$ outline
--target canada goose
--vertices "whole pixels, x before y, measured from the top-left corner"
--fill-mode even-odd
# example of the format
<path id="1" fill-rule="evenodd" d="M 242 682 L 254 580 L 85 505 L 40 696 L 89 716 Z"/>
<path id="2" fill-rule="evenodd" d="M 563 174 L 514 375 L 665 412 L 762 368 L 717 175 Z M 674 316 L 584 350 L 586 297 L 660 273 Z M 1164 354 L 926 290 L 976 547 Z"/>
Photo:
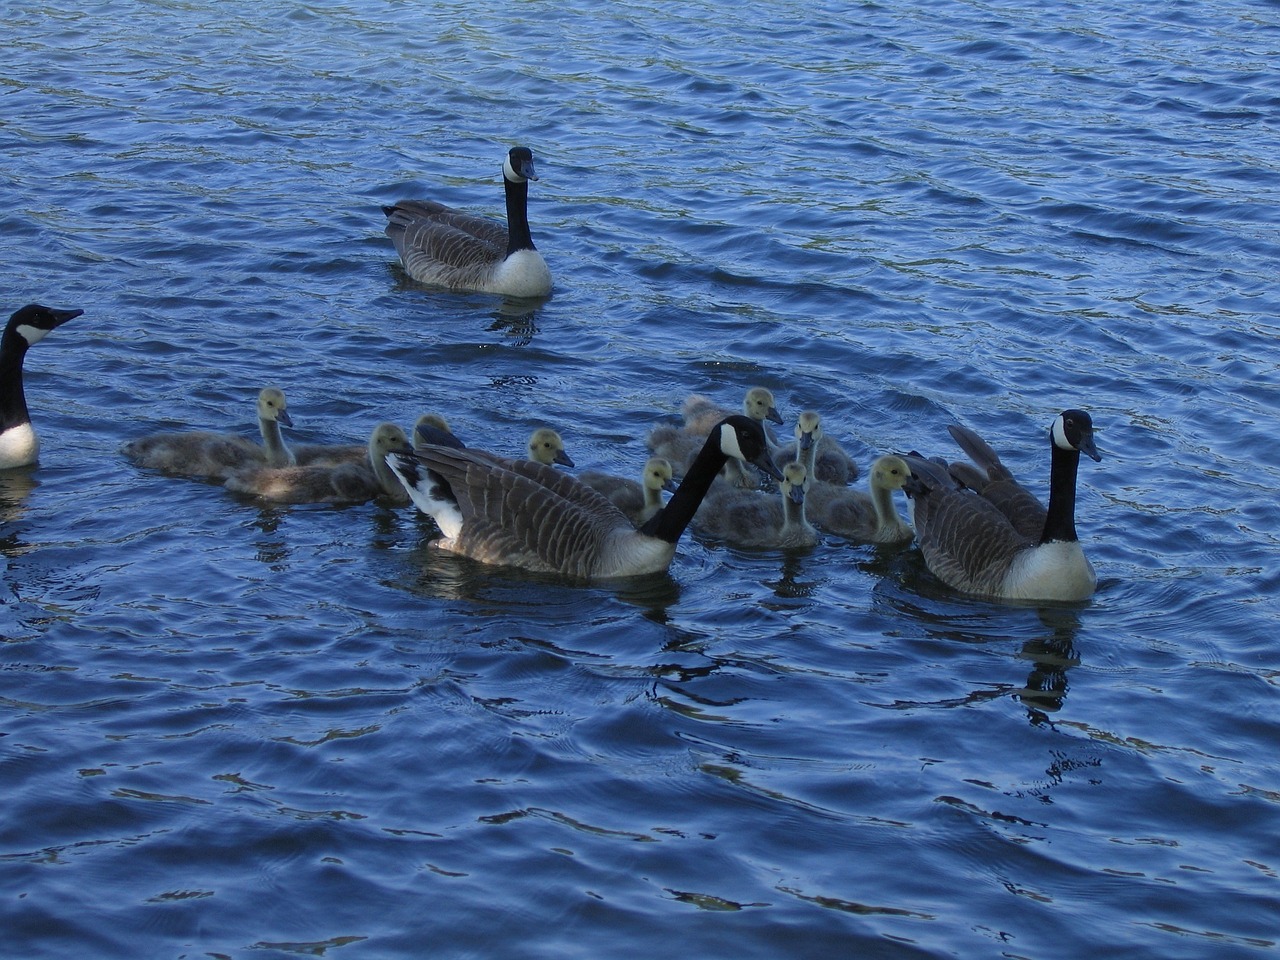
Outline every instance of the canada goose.
<path id="1" fill-rule="evenodd" d="M 778 493 L 722 487 L 719 495 L 704 500 L 695 518 L 695 524 L 704 532 L 735 546 L 789 548 L 812 546 L 820 542 L 820 535 L 806 516 L 806 487 L 807 471 L 803 463 L 793 461 L 784 465 Z"/>
<path id="2" fill-rule="evenodd" d="M 31 423 L 23 386 L 23 362 L 28 349 L 60 325 L 83 314 L 79 309 L 59 310 L 38 304 L 29 304 L 14 312 L 9 319 L 0 342 L 0 470 L 26 466 L 38 462 L 39 440 Z"/>
<path id="3" fill-rule="evenodd" d="M 662 458 L 651 456 L 643 466 L 640 481 L 614 475 L 601 471 L 583 471 L 577 475 L 582 482 L 590 486 L 620 509 L 637 527 L 642 525 L 654 514 L 663 507 L 662 490 L 674 491 L 673 471 L 669 462 Z"/>
<path id="4" fill-rule="evenodd" d="M 913 538 L 912 528 L 903 521 L 893 503 L 893 492 L 902 488 L 912 475 L 907 462 L 899 456 L 883 456 L 873 461 L 868 472 L 869 493 L 842 485 L 812 481 L 806 488 L 807 515 L 816 527 L 836 536 L 862 543 L 905 543 Z"/>
<path id="5" fill-rule="evenodd" d="M 810 483 L 815 481 L 831 484 L 848 484 L 856 479 L 859 471 L 856 463 L 837 441 L 825 434 L 820 416 L 815 410 L 805 410 L 797 418 L 794 443 L 790 443 L 775 452 L 779 460 L 799 460 L 805 464 Z"/>
<path id="6" fill-rule="evenodd" d="M 550 270 L 532 241 L 527 214 L 528 180 L 537 180 L 531 151 L 524 146 L 510 149 L 503 168 L 507 226 L 427 200 L 404 200 L 382 208 L 389 220 L 384 232 L 391 238 L 407 273 L 414 281 L 447 287 L 452 290 L 493 293 L 522 298 L 546 297 L 552 290 Z"/>
<path id="7" fill-rule="evenodd" d="M 572 475 L 532 461 L 517 461 L 475 451 L 427 445 L 419 455 L 392 453 L 387 459 L 420 510 L 434 518 L 444 537 L 435 542 L 439 549 L 464 555 L 480 561 L 581 578 L 610 578 L 662 572 L 670 565 L 678 541 L 723 464 L 731 457 L 748 460 L 778 479 L 780 475 L 769 456 L 762 426 L 756 421 L 735 414 L 714 429 L 667 505 L 638 529 L 612 503 Z"/>
<path id="8" fill-rule="evenodd" d="M 960 488 L 945 465 L 909 457 L 913 477 L 904 487 L 914 506 L 916 537 L 928 568 L 946 584 L 963 592 L 1005 599 L 1053 601 L 1077 601 L 1089 598 L 1096 588 L 1096 575 L 1077 538 L 1074 521 L 1077 471 L 1081 451 L 1096 461 L 1101 459 L 1094 445 L 1092 420 L 1087 412 L 1071 409 L 1061 412 L 1050 428 L 1051 459 L 1048 506 L 1038 533 L 1027 533 L 1025 518 L 1020 529 L 998 506 L 983 496 Z M 1015 513 L 1026 513 L 1022 506 Z"/>
<path id="9" fill-rule="evenodd" d="M 343 503 L 362 502 L 378 497 L 387 497 L 401 503 L 409 502 L 404 489 L 387 465 L 385 458 L 389 452 L 409 449 L 408 439 L 400 427 L 392 423 L 380 423 L 373 430 L 361 461 L 315 461 L 310 464 L 279 467 L 258 466 L 236 471 L 227 478 L 225 486 L 230 490 L 279 503 Z"/>
<path id="10" fill-rule="evenodd" d="M 733 413 L 720 407 L 703 394 L 692 394 L 682 404 L 683 426 L 664 424 L 654 427 L 648 436 L 647 445 L 655 455 L 668 460 L 678 474 L 698 455 L 711 429 Z M 742 413 L 762 424 L 767 420 L 781 425 L 783 421 L 776 408 L 772 392 L 763 387 L 752 387 L 744 395 Z M 725 478 L 734 485 L 753 489 L 759 486 L 759 475 L 739 461 L 731 460 L 725 467 Z M 776 446 L 765 427 L 766 441 L 772 454 Z"/>
<path id="11" fill-rule="evenodd" d="M 259 446 L 250 439 L 240 435 L 206 431 L 163 432 L 127 442 L 121 449 L 123 455 L 141 467 L 156 469 L 171 475 L 225 480 L 232 472 L 252 466 L 284 467 L 295 463 L 295 457 L 285 442 L 280 427 L 293 425 L 283 392 L 274 386 L 260 390 L 257 402 L 257 412 L 263 445 Z"/>

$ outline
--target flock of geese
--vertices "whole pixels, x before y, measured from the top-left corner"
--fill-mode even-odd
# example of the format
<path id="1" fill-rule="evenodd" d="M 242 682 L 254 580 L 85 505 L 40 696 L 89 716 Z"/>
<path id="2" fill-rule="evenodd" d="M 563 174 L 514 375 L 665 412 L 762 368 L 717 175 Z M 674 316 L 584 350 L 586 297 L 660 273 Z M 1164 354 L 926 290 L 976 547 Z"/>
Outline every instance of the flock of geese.
<path id="1" fill-rule="evenodd" d="M 915 540 L 930 572 L 958 591 L 1002 600 L 1081 601 L 1093 595 L 1097 579 L 1074 530 L 1076 483 L 1080 453 L 1099 461 L 1089 414 L 1065 409 L 1051 424 L 1048 506 L 1017 481 L 992 448 L 972 430 L 956 425 L 949 431 L 969 460 L 951 462 L 914 453 L 881 456 L 867 466 L 865 490 L 857 488 L 859 465 L 824 428 L 816 410 L 799 414 L 790 441 L 780 445 L 766 424 L 783 424 L 770 390 L 756 386 L 746 392 L 740 411 L 725 410 L 700 394 L 685 400 L 682 423 L 657 424 L 646 438 L 651 455 L 634 479 L 591 470 L 575 475 L 561 435 L 547 426 L 534 431 L 522 456 L 509 456 L 468 447 L 437 412 L 422 415 L 408 434 L 395 423 L 378 423 L 364 445 L 290 445 L 281 428 L 293 426 L 283 391 L 267 386 L 256 398 L 260 440 L 232 433 L 192 430 L 153 434 L 123 444 L 122 454 L 139 467 L 221 483 L 234 493 L 280 503 L 410 502 L 436 522 L 438 548 L 489 563 L 581 579 L 628 577 L 667 570 L 683 532 L 692 524 L 707 535 L 740 547 L 810 548 L 827 534 L 862 543 L 905 544 Z M 429 201 L 405 200 L 384 208 L 387 233 L 412 279 L 448 288 L 536 298 L 551 293 L 551 273 L 532 241 L 527 214 L 528 181 L 538 179 L 529 149 L 512 148 L 503 166 L 507 226 Z M 0 345 L 0 470 L 30 466 L 40 451 L 23 392 L 22 363 L 28 348 L 83 312 L 31 304 L 12 314 Z M 901 517 L 893 499 L 898 490 L 905 494 L 908 518 Z"/>

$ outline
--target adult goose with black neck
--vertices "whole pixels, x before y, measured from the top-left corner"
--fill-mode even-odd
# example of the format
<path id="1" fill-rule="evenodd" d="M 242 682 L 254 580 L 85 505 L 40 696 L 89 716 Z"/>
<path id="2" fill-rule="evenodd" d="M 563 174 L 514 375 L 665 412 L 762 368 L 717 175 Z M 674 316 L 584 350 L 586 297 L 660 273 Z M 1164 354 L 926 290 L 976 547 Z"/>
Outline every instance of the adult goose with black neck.
<path id="1" fill-rule="evenodd" d="M 526 146 L 511 148 L 503 166 L 507 225 L 429 200 L 402 200 L 382 209 L 389 219 L 384 232 L 390 237 L 409 277 L 418 282 L 446 287 L 452 290 L 491 293 L 524 298 L 546 297 L 551 291 L 552 281 L 548 265 L 534 246 L 529 226 L 527 208 L 529 180 L 537 180 L 532 153 Z"/>
<path id="2" fill-rule="evenodd" d="M 964 447 L 979 452 L 981 471 L 958 464 L 955 468 L 914 456 L 907 458 L 913 475 L 904 488 L 912 501 L 916 537 L 928 568 L 949 586 L 966 593 L 1010 600 L 1047 601 L 1081 601 L 1094 594 L 1097 577 L 1079 542 L 1075 526 L 1077 472 L 1081 451 L 1098 462 L 1091 417 L 1084 410 L 1063 410 L 1049 429 L 1051 457 L 1048 507 L 1042 507 L 1032 493 L 1016 483 L 1011 474 L 982 440 L 980 449 L 969 438 L 977 435 L 962 428 L 957 432 Z M 1000 486 L 998 498 L 983 496 L 983 475 Z M 978 490 L 965 489 L 964 483 L 974 483 Z"/>
<path id="3" fill-rule="evenodd" d="M 667 504 L 638 529 L 613 503 L 570 474 L 532 461 L 516 461 L 477 451 L 424 444 L 416 454 L 392 453 L 386 458 L 419 509 L 433 518 L 444 536 L 434 542 L 439 549 L 468 556 L 479 561 L 583 579 L 603 579 L 648 574 L 667 570 L 677 544 L 721 468 L 731 458 L 749 461 L 779 480 L 782 476 L 769 455 L 762 426 L 750 418 L 734 414 L 723 421 L 712 431 Z"/>
<path id="4" fill-rule="evenodd" d="M 37 462 L 39 450 L 39 440 L 32 425 L 25 397 L 23 377 L 23 364 L 28 348 L 37 343 L 58 326 L 81 315 L 83 310 L 60 310 L 37 304 L 29 304 L 14 312 L 6 325 L 0 345 L 0 470 L 28 466 Z"/>

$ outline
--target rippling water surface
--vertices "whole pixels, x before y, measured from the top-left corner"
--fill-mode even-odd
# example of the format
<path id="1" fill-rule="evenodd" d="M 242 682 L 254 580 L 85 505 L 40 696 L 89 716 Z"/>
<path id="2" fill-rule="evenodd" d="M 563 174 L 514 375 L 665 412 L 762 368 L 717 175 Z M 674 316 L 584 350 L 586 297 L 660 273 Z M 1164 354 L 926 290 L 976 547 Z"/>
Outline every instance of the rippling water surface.
<path id="1" fill-rule="evenodd" d="M 86 310 L 28 355 L 26 388 L 45 447 L 39 468 L 0 476 L 0 752 L 6 803 L 0 823 L 0 953 L 19 957 L 833 957 L 1249 957 L 1275 954 L 1280 938 L 1280 629 L 1276 608 L 1280 137 L 1280 6 L 1267 2 L 1065 3 L 609 4 L 24 2 L 10 3 L 0 97 L 0 228 L 6 313 L 31 300 Z M 426 518 L 387 505 L 272 507 L 134 468 L 117 453 L 125 439 L 182 425 L 253 431 L 252 396 L 267 381 L 288 391 L 296 441 L 360 440 L 375 422 L 440 410 L 470 442 L 514 452 L 535 424 L 557 425 L 579 466 L 634 471 L 648 430 L 698 390 L 732 405 L 754 383 L 773 388 L 786 420 L 812 406 L 861 461 L 893 448 L 955 456 L 945 425 L 963 420 L 992 440 L 1018 474 L 1044 489 L 1044 427 L 1065 406 L 1091 410 L 1104 460 L 1082 465 L 1078 526 L 1101 579 L 1092 603 L 1043 609 L 962 598 L 937 585 L 914 553 L 829 541 L 809 552 L 737 551 L 690 534 L 667 576 L 610 586 L 576 587 L 433 555 Z M 417 194 L 500 215 L 499 163 L 511 143 L 532 145 L 543 177 L 532 189 L 533 234 L 557 277 L 553 297 L 534 304 L 428 290 L 407 282 L 382 231 L 381 204 Z"/>

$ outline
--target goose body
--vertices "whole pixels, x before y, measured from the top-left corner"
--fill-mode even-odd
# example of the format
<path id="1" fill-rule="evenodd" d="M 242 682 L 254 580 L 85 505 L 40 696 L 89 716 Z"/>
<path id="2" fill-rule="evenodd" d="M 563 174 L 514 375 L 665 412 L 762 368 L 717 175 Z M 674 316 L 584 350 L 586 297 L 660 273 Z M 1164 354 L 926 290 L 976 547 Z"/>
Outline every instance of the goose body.
<path id="1" fill-rule="evenodd" d="M 23 378 L 23 365 L 27 350 L 63 323 L 82 315 L 82 310 L 59 310 L 38 304 L 29 304 L 13 313 L 7 323 L 0 344 L 0 469 L 28 466 L 38 461 L 39 439 L 32 425 L 25 397 Z"/>
<path id="2" fill-rule="evenodd" d="M 842 485 L 819 482 L 809 483 L 806 492 L 807 512 L 813 524 L 820 529 L 845 539 L 862 543 L 905 543 L 913 538 L 913 530 L 900 516 L 893 502 L 893 491 L 902 489 L 911 477 L 910 468 L 905 460 L 896 456 L 882 456 L 872 463 L 868 472 L 868 488 L 866 492 Z"/>
<path id="3" fill-rule="evenodd" d="M 722 466 L 731 457 L 749 460 L 775 477 L 781 477 L 769 456 L 762 426 L 752 419 L 732 415 L 713 430 L 668 503 L 639 529 L 611 502 L 572 475 L 533 461 L 512 460 L 473 450 L 427 445 L 417 454 L 390 453 L 388 460 L 416 505 L 435 520 L 442 533 L 437 548 L 485 562 L 584 579 L 613 578 L 660 572 L 669 566 L 679 540 Z"/>
<path id="4" fill-rule="evenodd" d="M 820 542 L 820 535 L 806 515 L 806 468 L 802 463 L 793 461 L 782 466 L 782 479 L 777 493 L 721 487 L 718 493 L 705 499 L 694 520 L 701 531 L 735 546 L 752 547 L 794 548 L 812 546 Z"/>
<path id="5" fill-rule="evenodd" d="M 233 472 L 226 480 L 226 487 L 232 491 L 279 503 L 358 503 L 383 496 L 403 504 L 409 501 L 404 489 L 385 461 L 387 453 L 410 448 L 404 430 L 392 423 L 381 423 L 373 430 L 361 460 L 343 460 L 321 461 L 280 467 L 258 466 Z"/>
<path id="6" fill-rule="evenodd" d="M 511 148 L 502 168 L 508 225 L 427 200 L 403 200 L 382 209 L 388 218 L 385 232 L 391 239 L 408 275 L 417 282 L 446 287 L 452 290 L 491 293 L 527 298 L 544 297 L 551 293 L 552 279 L 548 266 L 532 242 L 527 213 L 528 182 L 537 178 L 530 149 L 522 147 Z"/>
<path id="7" fill-rule="evenodd" d="M 256 466 L 284 467 L 295 463 L 295 458 L 284 439 L 280 425 L 293 426 L 283 392 L 273 386 L 260 390 L 257 401 L 257 413 L 262 444 L 256 444 L 250 438 L 234 434 L 208 431 L 162 432 L 127 442 L 121 449 L 122 454 L 139 466 L 158 470 L 171 475 L 226 480 L 233 472 Z"/>
<path id="8" fill-rule="evenodd" d="M 639 481 L 624 477 L 620 477 L 601 471 L 583 471 L 577 477 L 611 502 L 628 517 L 635 526 L 641 526 L 664 506 L 662 495 L 663 490 L 674 490 L 673 472 L 670 463 L 663 458 L 652 457 L 644 464 Z"/>
<path id="9" fill-rule="evenodd" d="M 777 457 L 781 460 L 799 460 L 805 465 L 810 482 L 844 485 L 855 481 L 859 472 L 857 464 L 838 442 L 824 432 L 820 415 L 814 410 L 805 410 L 798 416 L 794 431 L 795 441 L 777 450 Z"/>
<path id="10" fill-rule="evenodd" d="M 1092 419 L 1082 410 L 1066 410 L 1057 417 L 1050 429 L 1051 458 L 1049 496 L 1038 531 L 1032 531 L 1027 516 L 1029 491 L 1000 499 L 1020 504 L 1011 510 L 976 492 L 962 488 L 945 464 L 909 457 L 912 475 L 905 488 L 913 503 L 916 537 L 928 568 L 941 580 L 961 592 L 1004 599 L 1038 601 L 1081 601 L 1093 595 L 1097 577 L 1079 542 L 1074 525 L 1077 471 L 1081 451 L 1095 460 L 1101 459 L 1094 446 Z M 993 464 L 985 462 L 980 473 L 990 474 Z M 1012 476 L 1000 476 L 999 483 L 1012 482 Z"/>
<path id="11" fill-rule="evenodd" d="M 652 429 L 647 440 L 648 447 L 656 455 L 669 461 L 677 473 L 681 473 L 700 451 L 711 429 L 732 414 L 704 395 L 692 394 L 682 404 L 683 425 L 662 424 Z M 752 387 L 745 393 L 741 414 L 762 424 L 771 454 L 775 451 L 776 446 L 763 426 L 766 420 L 778 424 L 784 422 L 777 410 L 772 392 L 763 387 Z M 751 489 L 759 488 L 759 475 L 740 461 L 730 460 L 724 471 L 725 479 L 734 485 Z"/>

